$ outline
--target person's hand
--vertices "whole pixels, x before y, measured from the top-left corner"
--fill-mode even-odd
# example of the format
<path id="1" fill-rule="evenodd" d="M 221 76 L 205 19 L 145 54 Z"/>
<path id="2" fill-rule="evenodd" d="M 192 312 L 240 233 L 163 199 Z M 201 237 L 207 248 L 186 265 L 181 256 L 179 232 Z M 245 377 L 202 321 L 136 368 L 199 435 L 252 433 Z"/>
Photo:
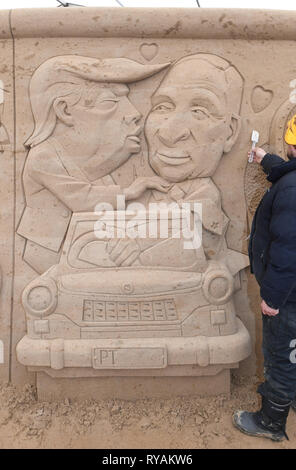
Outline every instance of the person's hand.
<path id="1" fill-rule="evenodd" d="M 266 154 L 267 152 L 263 149 L 259 147 L 255 147 L 253 150 L 254 163 L 255 162 L 259 164 L 260 164 L 262 160 Z M 252 152 L 250 150 L 248 153 L 248 156 L 249 158 Z"/>
<path id="2" fill-rule="evenodd" d="M 156 189 L 162 192 L 168 192 L 172 184 L 168 182 L 164 179 L 155 175 L 154 177 L 140 177 L 135 180 L 129 187 L 124 189 L 124 193 L 126 200 L 135 199 L 141 196 L 143 192 L 147 189 Z"/>
<path id="3" fill-rule="evenodd" d="M 279 313 L 279 309 L 274 309 L 268 306 L 266 302 L 262 299 L 261 304 L 261 310 L 264 315 L 273 316 L 277 315 Z"/>

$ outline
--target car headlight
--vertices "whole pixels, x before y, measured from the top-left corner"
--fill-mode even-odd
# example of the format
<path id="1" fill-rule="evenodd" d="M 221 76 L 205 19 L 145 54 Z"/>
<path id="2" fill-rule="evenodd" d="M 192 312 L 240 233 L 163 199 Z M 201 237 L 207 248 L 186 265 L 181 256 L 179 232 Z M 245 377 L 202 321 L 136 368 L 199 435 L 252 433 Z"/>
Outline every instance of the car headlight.
<path id="1" fill-rule="evenodd" d="M 41 318 L 49 315 L 54 312 L 57 304 L 57 288 L 56 284 L 52 279 L 46 278 L 38 278 L 29 284 L 24 290 L 22 296 L 22 301 L 25 311 L 30 314 L 37 317 Z"/>
<path id="2" fill-rule="evenodd" d="M 225 304 L 231 297 L 233 293 L 234 289 L 234 282 L 233 277 L 229 271 L 225 269 L 217 268 L 210 271 L 205 274 L 205 278 L 203 284 L 203 292 L 207 300 L 211 303 L 217 305 Z"/>

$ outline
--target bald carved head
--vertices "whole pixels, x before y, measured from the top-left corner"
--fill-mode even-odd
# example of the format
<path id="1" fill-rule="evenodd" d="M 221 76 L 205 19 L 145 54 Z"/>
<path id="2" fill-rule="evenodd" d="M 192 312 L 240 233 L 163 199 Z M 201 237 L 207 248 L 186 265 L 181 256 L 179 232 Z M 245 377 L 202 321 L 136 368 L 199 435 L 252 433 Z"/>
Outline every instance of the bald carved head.
<path id="1" fill-rule="evenodd" d="M 176 182 L 199 177 L 208 177 L 213 175 L 223 154 L 230 151 L 237 139 L 240 129 L 240 111 L 243 89 L 243 79 L 239 72 L 227 61 L 215 55 L 200 53 L 183 58 L 173 64 L 166 74 L 151 100 L 152 107 L 145 124 L 145 134 L 148 146 L 150 164 L 156 173 L 172 182 Z"/>

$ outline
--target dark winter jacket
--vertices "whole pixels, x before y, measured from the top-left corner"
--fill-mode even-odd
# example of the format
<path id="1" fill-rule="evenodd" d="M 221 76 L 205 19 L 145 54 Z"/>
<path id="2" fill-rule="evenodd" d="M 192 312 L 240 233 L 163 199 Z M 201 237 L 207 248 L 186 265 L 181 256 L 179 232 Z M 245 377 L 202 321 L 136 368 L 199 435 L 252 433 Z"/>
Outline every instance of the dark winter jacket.
<path id="1" fill-rule="evenodd" d="M 263 197 L 257 209 L 253 220 L 249 245 L 249 253 L 251 268 L 260 286 L 260 293 L 263 300 L 271 307 L 277 309 L 284 305 L 287 300 L 296 302 L 296 158 L 287 162 L 276 155 L 266 154 L 261 163 L 263 170 L 268 174 L 267 178 L 272 184 Z"/>

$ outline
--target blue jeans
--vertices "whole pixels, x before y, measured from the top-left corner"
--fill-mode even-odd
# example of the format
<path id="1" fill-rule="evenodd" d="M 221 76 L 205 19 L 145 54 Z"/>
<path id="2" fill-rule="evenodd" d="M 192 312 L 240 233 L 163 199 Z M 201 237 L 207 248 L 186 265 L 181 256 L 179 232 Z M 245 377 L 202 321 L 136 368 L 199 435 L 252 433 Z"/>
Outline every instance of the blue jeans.
<path id="1" fill-rule="evenodd" d="M 262 314 L 263 328 L 263 341 L 262 346 L 264 358 L 264 373 L 265 381 L 257 387 L 259 393 L 268 399 L 282 405 L 289 404 L 295 398 L 296 392 L 296 356 L 292 354 L 296 347 L 293 343 L 294 339 L 296 344 L 296 302 L 287 302 L 280 310 L 277 316 L 272 317 Z"/>

